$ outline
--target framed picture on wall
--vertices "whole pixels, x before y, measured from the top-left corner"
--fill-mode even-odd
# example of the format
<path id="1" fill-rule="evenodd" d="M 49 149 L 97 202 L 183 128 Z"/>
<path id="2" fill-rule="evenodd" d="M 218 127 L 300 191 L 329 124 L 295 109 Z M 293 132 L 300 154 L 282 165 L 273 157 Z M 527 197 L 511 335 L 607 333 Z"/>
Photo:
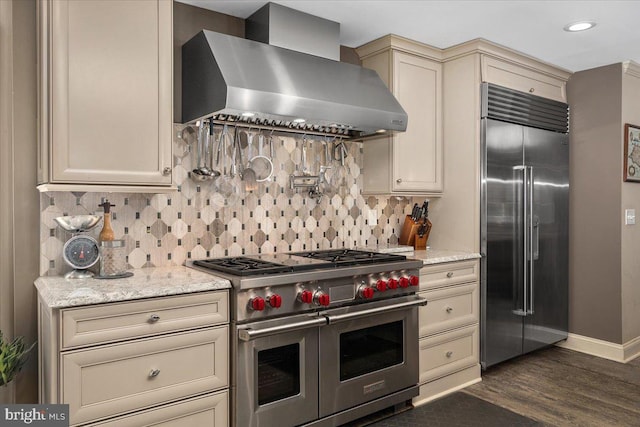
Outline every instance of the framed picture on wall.
<path id="1" fill-rule="evenodd" d="M 625 133 L 624 142 L 624 181 L 629 182 L 640 182 L 640 126 L 629 124 L 625 124 L 624 133 Z"/>

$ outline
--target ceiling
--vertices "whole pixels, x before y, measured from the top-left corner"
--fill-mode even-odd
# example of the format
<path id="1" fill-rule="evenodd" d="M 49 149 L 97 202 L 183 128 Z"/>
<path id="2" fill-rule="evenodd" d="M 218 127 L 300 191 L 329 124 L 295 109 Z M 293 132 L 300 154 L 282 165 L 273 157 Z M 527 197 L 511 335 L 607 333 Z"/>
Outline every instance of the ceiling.
<path id="1" fill-rule="evenodd" d="M 341 23 L 341 44 L 350 47 L 357 47 L 381 36 L 392 33 L 440 48 L 445 48 L 476 38 L 483 38 L 511 48 L 573 72 L 629 60 L 640 63 L 640 1 L 635 0 L 621 1 L 562 1 L 558 0 L 538 1 L 514 0 L 495 1 L 469 0 L 465 1 L 395 0 L 299 0 L 295 1 L 276 1 L 276 3 Z M 245 18 L 268 2 L 244 0 L 177 0 L 185 3 L 241 18 Z M 596 21 L 597 25 L 591 30 L 574 33 L 563 31 L 565 25 L 582 20 Z"/>

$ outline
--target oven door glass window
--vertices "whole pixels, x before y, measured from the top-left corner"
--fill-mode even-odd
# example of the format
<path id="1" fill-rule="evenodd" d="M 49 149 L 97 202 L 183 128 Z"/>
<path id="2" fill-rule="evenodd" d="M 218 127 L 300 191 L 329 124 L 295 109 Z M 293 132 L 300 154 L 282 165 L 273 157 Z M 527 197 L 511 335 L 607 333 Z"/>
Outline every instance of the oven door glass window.
<path id="1" fill-rule="evenodd" d="M 404 359 L 403 351 L 404 347 L 404 335 L 403 320 L 390 323 L 383 324 L 340 334 L 340 382 L 402 363 Z"/>
<path id="2" fill-rule="evenodd" d="M 263 405 L 300 394 L 300 345 L 296 343 L 288 345 L 264 350 L 258 352 L 258 372 L 257 376 L 258 386 L 258 404 Z"/>

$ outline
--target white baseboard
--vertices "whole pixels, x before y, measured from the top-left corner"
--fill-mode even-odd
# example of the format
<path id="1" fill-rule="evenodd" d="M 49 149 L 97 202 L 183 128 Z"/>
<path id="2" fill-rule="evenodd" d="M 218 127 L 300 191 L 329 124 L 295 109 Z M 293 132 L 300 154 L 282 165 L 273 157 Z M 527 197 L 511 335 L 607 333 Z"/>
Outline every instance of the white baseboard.
<path id="1" fill-rule="evenodd" d="M 569 333 L 567 340 L 556 344 L 557 346 L 611 360 L 622 363 L 626 363 L 640 356 L 640 337 L 637 337 L 624 344 L 618 344 L 576 334 Z"/>
<path id="2" fill-rule="evenodd" d="M 626 363 L 640 356 L 640 336 L 629 341 L 623 345 L 624 349 L 624 358 L 623 362 Z"/>

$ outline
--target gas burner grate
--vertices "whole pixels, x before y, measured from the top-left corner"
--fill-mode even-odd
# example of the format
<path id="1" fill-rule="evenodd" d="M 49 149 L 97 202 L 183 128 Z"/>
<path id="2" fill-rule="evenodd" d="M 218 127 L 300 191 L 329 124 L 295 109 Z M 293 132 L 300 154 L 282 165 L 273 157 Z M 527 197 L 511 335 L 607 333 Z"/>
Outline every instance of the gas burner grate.
<path id="1" fill-rule="evenodd" d="M 406 260 L 406 257 L 402 255 L 389 254 L 365 251 L 345 249 L 329 250 L 291 253 L 292 255 L 319 260 L 327 261 L 333 263 L 336 267 L 353 265 L 357 265 L 389 262 L 402 261 Z"/>
<path id="2" fill-rule="evenodd" d="M 292 267 L 267 261 L 244 257 L 233 257 L 229 258 L 219 258 L 203 260 L 197 260 L 193 262 L 195 265 L 215 271 L 241 276 L 268 274 L 285 273 L 293 271 Z"/>

